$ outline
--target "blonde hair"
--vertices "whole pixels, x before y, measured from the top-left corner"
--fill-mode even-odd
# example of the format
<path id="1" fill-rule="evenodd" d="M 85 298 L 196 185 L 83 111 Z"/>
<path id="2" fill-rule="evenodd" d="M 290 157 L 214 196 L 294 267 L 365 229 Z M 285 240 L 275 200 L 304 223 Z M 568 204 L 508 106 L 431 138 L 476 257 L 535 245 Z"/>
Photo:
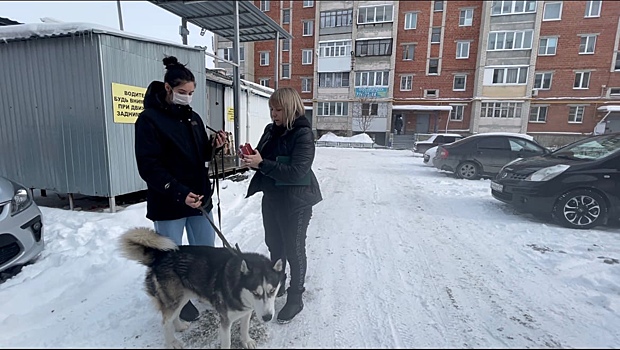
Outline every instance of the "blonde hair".
<path id="1" fill-rule="evenodd" d="M 304 106 L 300 96 L 294 88 L 286 87 L 276 89 L 269 99 L 269 105 L 273 108 L 280 107 L 283 111 L 283 123 L 287 129 L 291 129 L 296 118 L 305 114 Z"/>

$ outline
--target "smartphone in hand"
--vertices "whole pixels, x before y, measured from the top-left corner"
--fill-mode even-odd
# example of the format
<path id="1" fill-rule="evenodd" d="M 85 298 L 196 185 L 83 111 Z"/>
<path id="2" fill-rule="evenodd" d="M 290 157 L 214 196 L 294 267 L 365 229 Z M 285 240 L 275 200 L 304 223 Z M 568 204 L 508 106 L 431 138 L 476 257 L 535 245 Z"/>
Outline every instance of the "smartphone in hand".
<path id="1" fill-rule="evenodd" d="M 245 145 L 241 146 L 241 151 L 243 155 L 250 155 L 255 154 L 255 151 L 254 151 L 249 143 L 245 143 Z"/>

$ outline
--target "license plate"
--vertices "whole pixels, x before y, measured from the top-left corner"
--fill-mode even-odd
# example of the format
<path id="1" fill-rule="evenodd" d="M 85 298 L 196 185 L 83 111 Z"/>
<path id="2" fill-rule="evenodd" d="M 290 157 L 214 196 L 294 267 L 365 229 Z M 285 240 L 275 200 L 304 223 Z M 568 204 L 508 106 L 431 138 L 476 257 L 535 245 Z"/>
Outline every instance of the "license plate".
<path id="1" fill-rule="evenodd" d="M 491 189 L 496 191 L 498 192 L 502 192 L 503 190 L 503 185 L 495 182 L 491 182 Z"/>

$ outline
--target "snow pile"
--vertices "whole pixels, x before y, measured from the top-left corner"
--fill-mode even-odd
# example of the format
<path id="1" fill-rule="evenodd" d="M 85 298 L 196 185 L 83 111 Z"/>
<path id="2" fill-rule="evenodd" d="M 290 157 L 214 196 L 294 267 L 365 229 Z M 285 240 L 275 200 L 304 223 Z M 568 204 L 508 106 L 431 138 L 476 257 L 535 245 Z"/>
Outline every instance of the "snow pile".
<path id="1" fill-rule="evenodd" d="M 362 143 L 373 144 L 374 142 L 368 134 L 364 133 L 356 135 L 350 137 L 346 137 L 338 136 L 330 132 L 329 132 L 320 137 L 318 141 L 327 142 L 343 142 L 358 143 Z"/>

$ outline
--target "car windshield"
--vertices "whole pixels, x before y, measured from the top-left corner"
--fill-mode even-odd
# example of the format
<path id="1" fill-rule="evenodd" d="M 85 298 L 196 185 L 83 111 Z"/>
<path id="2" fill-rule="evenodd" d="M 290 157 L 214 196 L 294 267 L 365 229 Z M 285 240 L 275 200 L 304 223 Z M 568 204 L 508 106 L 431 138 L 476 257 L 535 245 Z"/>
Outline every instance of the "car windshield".
<path id="1" fill-rule="evenodd" d="M 614 134 L 616 135 L 603 135 L 591 138 L 588 138 L 563 147 L 553 152 L 551 156 L 559 158 L 565 158 L 583 160 L 595 160 L 603 158 L 616 152 L 620 152 L 620 135 Z"/>

